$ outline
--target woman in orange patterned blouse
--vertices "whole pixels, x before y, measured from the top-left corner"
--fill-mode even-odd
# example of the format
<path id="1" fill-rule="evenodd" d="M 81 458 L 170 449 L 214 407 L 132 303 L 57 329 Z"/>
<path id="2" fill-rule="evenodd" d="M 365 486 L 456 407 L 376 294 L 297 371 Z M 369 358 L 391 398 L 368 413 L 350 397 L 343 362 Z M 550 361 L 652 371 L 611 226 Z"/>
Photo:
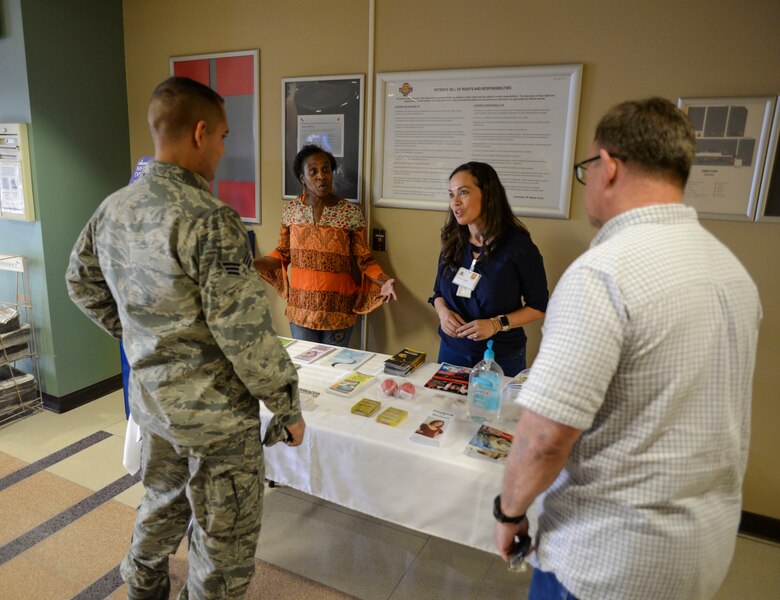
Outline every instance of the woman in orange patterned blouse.
<path id="1" fill-rule="evenodd" d="M 286 312 L 293 338 L 347 347 L 357 314 L 366 314 L 392 298 L 397 299 L 393 279 L 388 277 L 374 259 L 367 244 L 365 220 L 358 207 L 333 194 L 333 173 L 338 166 L 333 155 L 317 146 L 307 145 L 297 154 L 293 167 L 296 176 L 303 184 L 303 193 L 283 208 L 278 246 L 273 252 L 253 262 L 261 277 L 273 285 L 284 299 L 288 301 Z M 352 275 L 353 259 L 362 275 L 362 282 L 358 286 Z"/>

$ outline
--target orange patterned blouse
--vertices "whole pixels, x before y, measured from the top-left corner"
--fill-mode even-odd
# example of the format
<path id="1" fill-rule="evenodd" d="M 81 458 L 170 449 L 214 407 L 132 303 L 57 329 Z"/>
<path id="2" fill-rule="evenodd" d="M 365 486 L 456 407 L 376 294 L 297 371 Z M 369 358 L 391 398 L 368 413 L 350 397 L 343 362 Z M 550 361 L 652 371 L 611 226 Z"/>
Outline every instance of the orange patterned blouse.
<path id="1" fill-rule="evenodd" d="M 314 224 L 312 208 L 304 203 L 300 195 L 283 207 L 278 247 L 268 255 L 278 259 L 283 263 L 280 269 L 262 277 L 276 288 L 282 298 L 288 301 L 286 315 L 289 321 L 297 325 L 317 330 L 330 330 L 341 329 L 354 325 L 357 314 L 368 313 L 382 304 L 379 287 L 366 276 L 384 282 L 389 278 L 375 261 L 367 244 L 365 220 L 359 208 L 342 198 L 332 207 L 325 206 L 319 222 Z M 352 274 L 353 258 L 362 276 L 361 285 L 357 284 Z"/>

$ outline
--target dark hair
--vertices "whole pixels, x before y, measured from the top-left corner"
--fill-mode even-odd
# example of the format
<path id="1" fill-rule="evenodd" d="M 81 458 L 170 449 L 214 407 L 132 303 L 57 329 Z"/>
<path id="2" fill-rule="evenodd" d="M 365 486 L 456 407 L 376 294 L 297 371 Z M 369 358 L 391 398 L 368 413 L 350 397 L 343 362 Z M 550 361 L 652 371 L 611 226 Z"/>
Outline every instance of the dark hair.
<path id="1" fill-rule="evenodd" d="M 293 169 L 296 179 L 300 180 L 300 179 L 303 174 L 303 166 L 306 160 L 313 155 L 322 154 L 326 156 L 330 163 L 331 169 L 334 173 L 338 167 L 335 157 L 331 153 L 316 145 L 311 144 L 303 146 L 296 156 L 293 165 Z"/>
<path id="2" fill-rule="evenodd" d="M 595 137 L 596 143 L 607 151 L 627 156 L 630 167 L 651 174 L 669 178 L 680 183 L 683 188 L 687 181 L 695 153 L 695 134 L 687 116 L 673 104 L 666 99 L 656 97 L 643 100 L 624 102 L 614 107 L 602 118 L 597 127 Z"/>
<path id="3" fill-rule="evenodd" d="M 450 175 L 449 179 L 459 172 L 467 172 L 473 176 L 482 195 L 481 216 L 483 228 L 481 232 L 484 242 L 483 259 L 487 260 L 499 245 L 506 229 L 514 229 L 530 237 L 530 233 L 521 221 L 513 214 L 504 188 L 494 168 L 488 164 L 480 162 L 468 162 L 457 167 Z M 469 245 L 469 230 L 467 225 L 459 225 L 453 214 L 450 210 L 445 224 L 441 230 L 442 249 L 441 254 L 441 262 L 456 271 L 460 266 L 463 254 Z"/>
<path id="4" fill-rule="evenodd" d="M 187 133 L 202 119 L 211 127 L 225 119 L 224 99 L 211 88 L 189 78 L 183 77 L 171 77 L 158 85 L 153 92 L 150 100 L 148 112 L 148 122 L 153 136 L 163 136 L 175 139 Z"/>

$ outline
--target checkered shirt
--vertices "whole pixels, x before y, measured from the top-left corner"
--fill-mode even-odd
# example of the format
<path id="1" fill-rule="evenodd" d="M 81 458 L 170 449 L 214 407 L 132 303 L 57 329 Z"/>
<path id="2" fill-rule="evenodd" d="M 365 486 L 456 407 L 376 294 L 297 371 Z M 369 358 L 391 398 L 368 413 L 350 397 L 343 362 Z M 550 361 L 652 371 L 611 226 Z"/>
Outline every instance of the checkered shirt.
<path id="1" fill-rule="evenodd" d="M 540 415 L 583 431 L 558 479 L 535 503 L 536 562 L 542 570 L 554 572 L 563 585 L 580 599 L 709 599 L 723 581 L 733 554 L 741 507 L 741 486 L 747 458 L 752 381 L 761 308 L 756 286 L 734 255 L 699 224 L 694 209 L 680 204 L 665 204 L 631 210 L 608 221 L 593 241 L 590 249 L 570 266 L 555 289 L 547 311 L 540 350 L 517 402 Z"/>

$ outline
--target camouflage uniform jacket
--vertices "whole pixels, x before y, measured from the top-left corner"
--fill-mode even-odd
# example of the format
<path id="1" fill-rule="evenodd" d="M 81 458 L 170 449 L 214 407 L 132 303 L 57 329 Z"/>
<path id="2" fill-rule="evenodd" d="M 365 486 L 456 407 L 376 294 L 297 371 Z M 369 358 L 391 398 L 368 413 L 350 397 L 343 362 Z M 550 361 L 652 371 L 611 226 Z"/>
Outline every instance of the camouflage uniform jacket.
<path id="1" fill-rule="evenodd" d="M 70 297 L 87 316 L 116 338 L 122 339 L 131 368 L 130 411 L 139 425 L 180 446 L 204 446 L 259 424 L 258 398 L 285 424 L 301 417 L 295 368 L 274 333 L 263 286 L 251 268 L 251 255 L 244 227 L 235 211 L 214 197 L 203 177 L 173 164 L 151 162 L 145 176 L 105 199 L 83 230 L 72 251 L 66 276 Z"/>

